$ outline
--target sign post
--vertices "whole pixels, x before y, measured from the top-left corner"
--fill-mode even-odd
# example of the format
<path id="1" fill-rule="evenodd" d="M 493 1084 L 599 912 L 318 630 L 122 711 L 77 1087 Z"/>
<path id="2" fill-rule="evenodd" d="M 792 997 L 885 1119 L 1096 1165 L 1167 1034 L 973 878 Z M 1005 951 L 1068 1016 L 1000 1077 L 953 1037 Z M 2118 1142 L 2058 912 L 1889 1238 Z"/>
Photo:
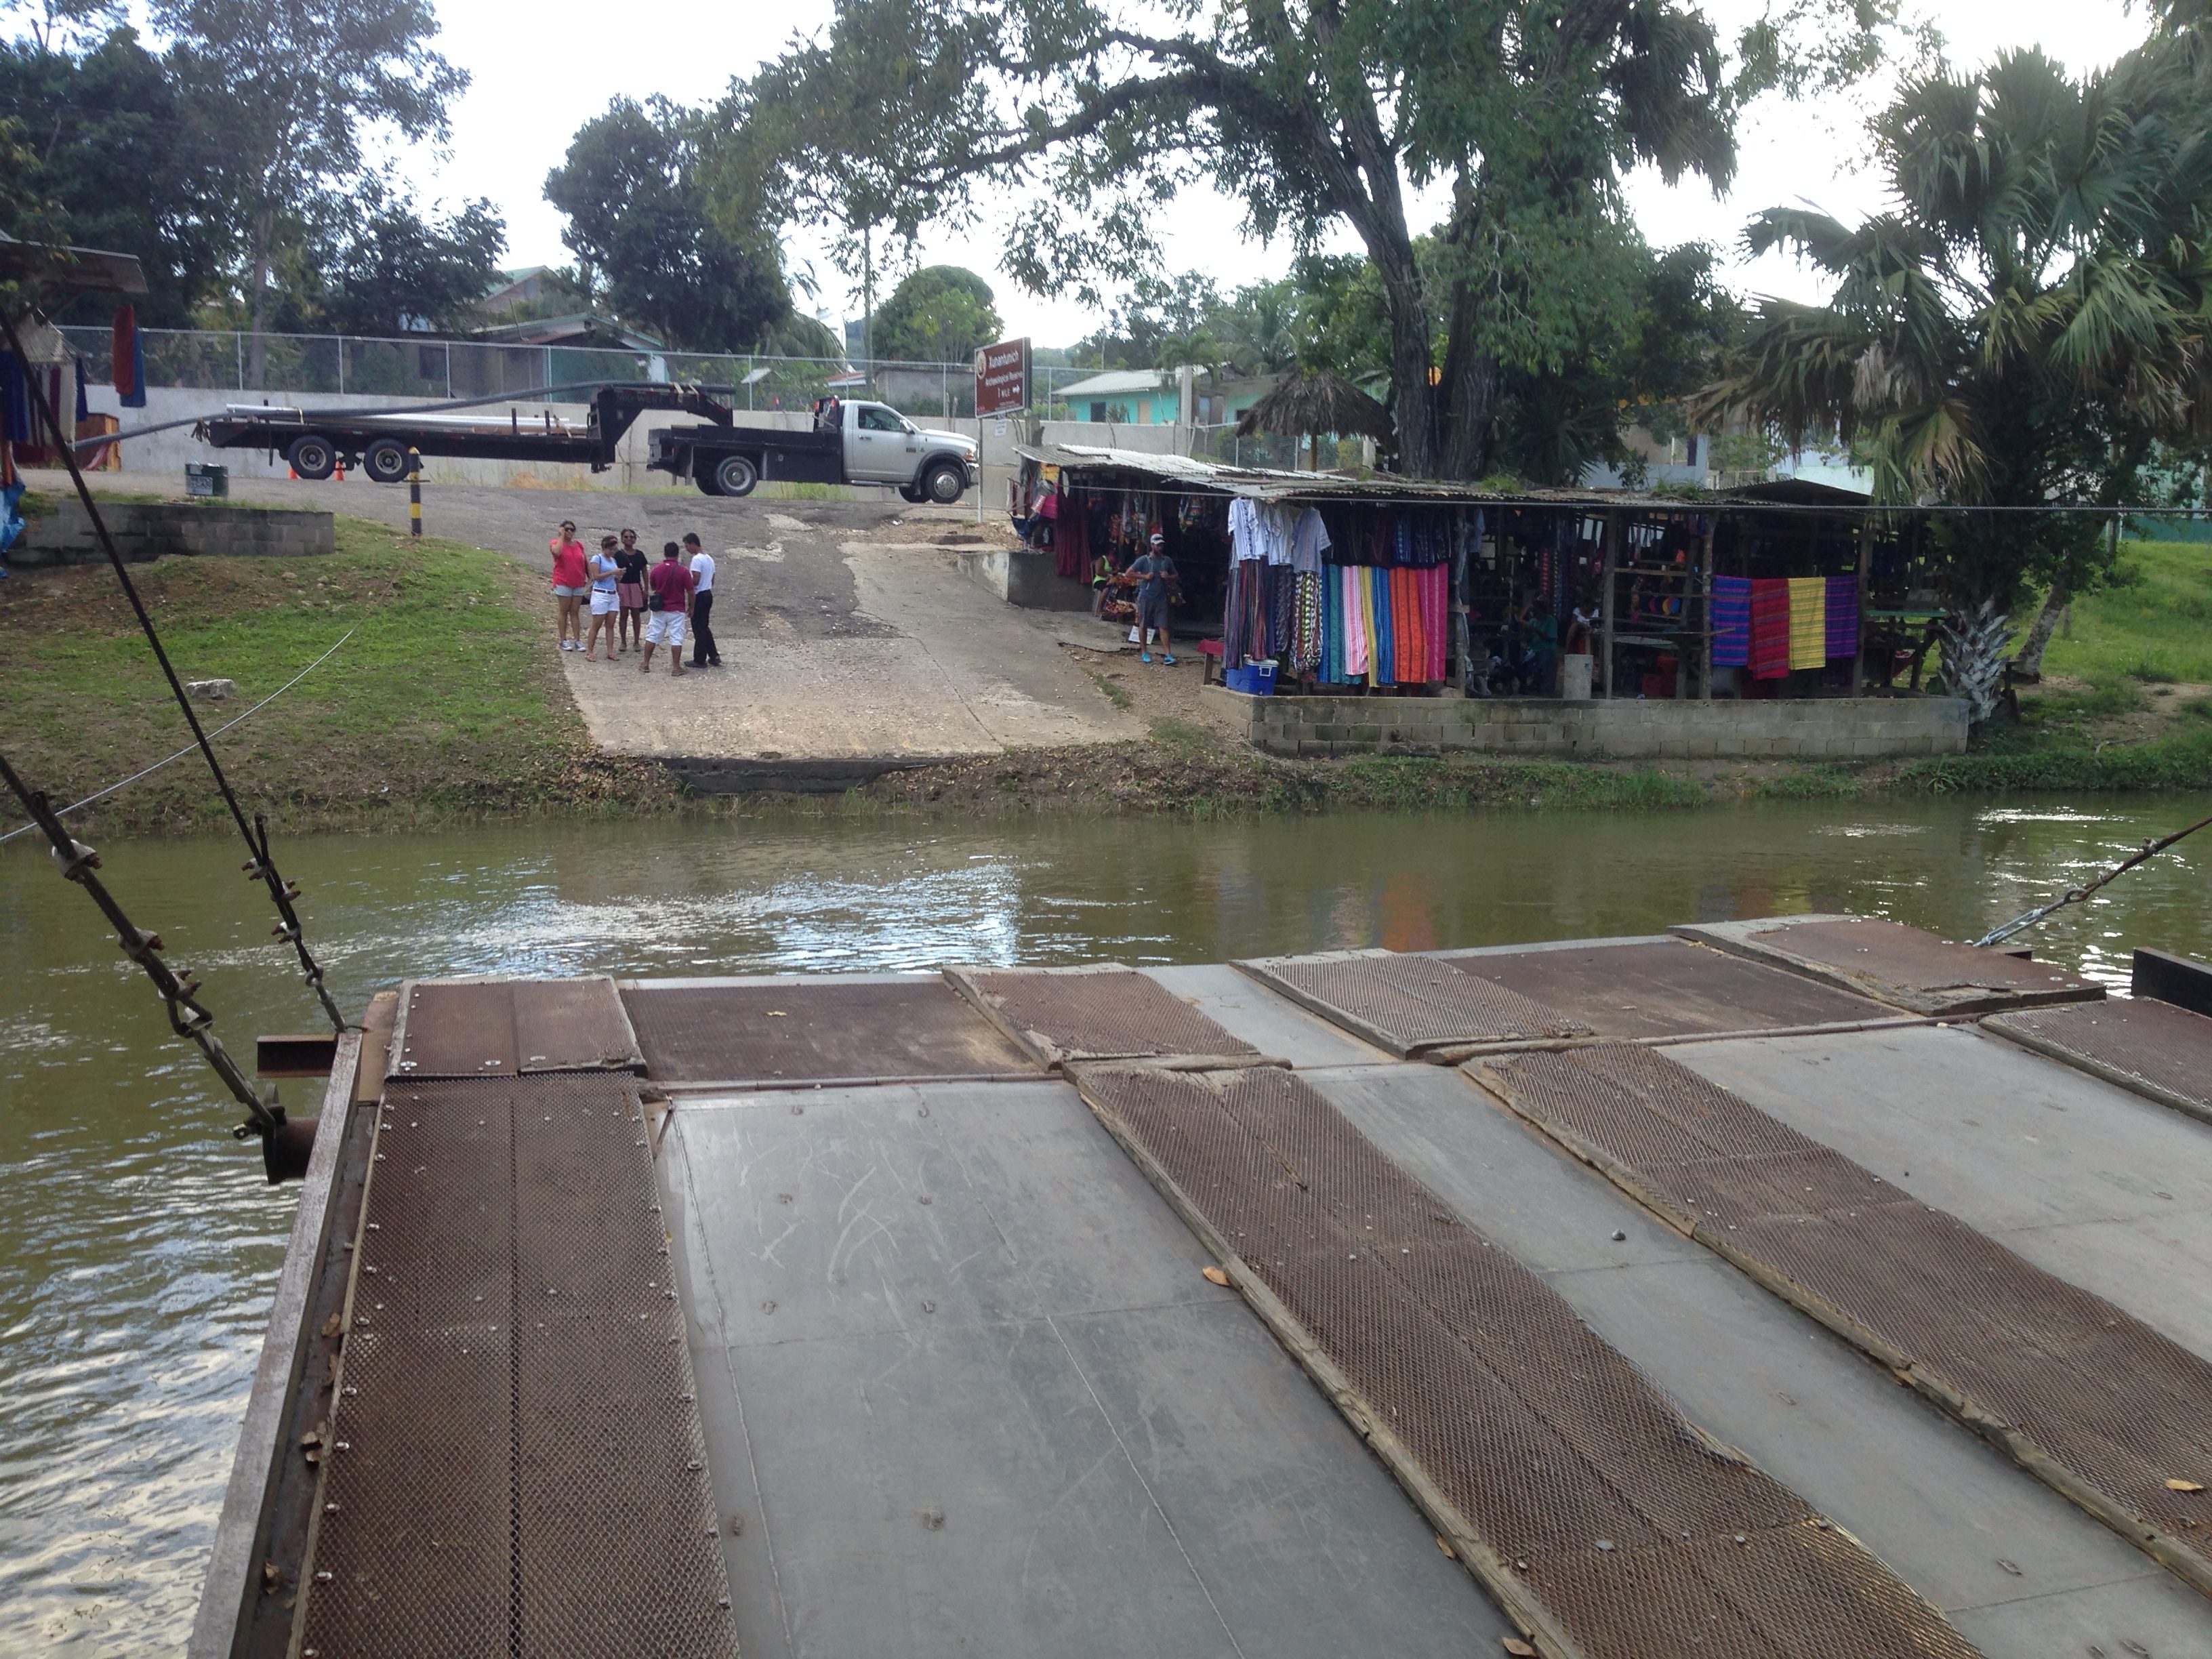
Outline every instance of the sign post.
<path id="1" fill-rule="evenodd" d="M 982 521 L 981 456 L 984 446 L 984 421 L 1019 413 L 1028 406 L 1030 359 L 1030 341 L 1025 337 L 988 345 L 977 350 L 975 360 L 979 477 L 977 498 L 979 523 Z"/>

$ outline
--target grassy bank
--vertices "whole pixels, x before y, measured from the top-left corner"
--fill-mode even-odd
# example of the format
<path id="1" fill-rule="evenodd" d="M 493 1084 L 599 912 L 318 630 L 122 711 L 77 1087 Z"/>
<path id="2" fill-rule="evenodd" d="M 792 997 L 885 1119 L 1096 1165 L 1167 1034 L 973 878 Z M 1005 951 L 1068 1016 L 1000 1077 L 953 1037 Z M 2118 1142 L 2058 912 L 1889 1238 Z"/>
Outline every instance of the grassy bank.
<path id="1" fill-rule="evenodd" d="M 590 744 L 546 641 L 550 627 L 542 580 L 501 555 L 427 538 L 417 544 L 380 525 L 339 518 L 336 556 L 319 559 L 169 558 L 132 571 L 181 677 L 235 680 L 235 699 L 196 705 L 210 730 L 270 694 L 349 630 L 346 644 L 292 691 L 216 740 L 217 752 L 248 809 L 264 809 L 284 829 L 398 828 L 483 816 L 673 811 L 681 793 L 658 765 L 602 758 Z M 6 687 L 5 750 L 20 773 L 58 803 L 74 801 L 186 744 L 191 738 L 111 572 L 105 565 L 16 574 L 0 585 L 0 684 Z M 201 761 L 191 756 L 71 817 L 82 830 L 185 832 L 221 828 L 227 820 Z"/>
<path id="2" fill-rule="evenodd" d="M 1849 766 L 1778 763 L 1658 767 L 1454 757 L 1293 763 L 1263 757 L 1178 718 L 1154 720 L 1148 741 L 1032 750 L 890 775 L 842 799 L 692 801 L 657 763 L 603 757 L 590 743 L 551 649 L 544 580 L 501 555 L 340 518 L 337 556 L 312 560 L 169 559 L 134 570 L 181 674 L 237 682 L 235 700 L 198 705 L 210 728 L 269 695 L 352 629 L 351 639 L 300 685 L 216 741 L 242 798 L 286 830 L 417 828 L 476 818 L 673 812 L 1231 815 L 1350 810 L 1558 809 L 1656 811 L 1760 797 L 1844 800 L 1914 793 L 2212 790 L 2212 550 L 2154 543 L 2124 549 L 2124 581 L 2076 602 L 2069 633 L 2051 644 L 2047 684 L 2023 696 L 2021 721 L 1994 730 L 1962 757 Z M 189 737 L 108 569 L 20 572 L 0 586 L 0 682 L 10 716 L 0 744 L 25 776 L 63 803 L 89 794 L 185 744 Z M 222 810 L 197 757 L 188 757 L 72 818 L 84 833 L 191 832 L 223 827 Z M 1125 704 L 1128 693 L 1101 675 L 1101 693 Z"/>

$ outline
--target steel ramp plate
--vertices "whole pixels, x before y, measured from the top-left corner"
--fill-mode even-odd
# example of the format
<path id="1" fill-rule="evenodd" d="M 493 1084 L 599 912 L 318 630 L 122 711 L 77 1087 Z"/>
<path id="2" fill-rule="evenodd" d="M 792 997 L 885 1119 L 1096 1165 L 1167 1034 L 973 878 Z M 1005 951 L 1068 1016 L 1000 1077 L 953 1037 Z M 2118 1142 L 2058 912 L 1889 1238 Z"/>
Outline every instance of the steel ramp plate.
<path id="1" fill-rule="evenodd" d="M 2069 1006 L 2021 1011 L 1990 1018 L 1983 1024 L 2008 1038 L 2197 1118 L 2212 1121 L 2212 1018 L 2160 1000 L 2140 996 Z"/>
<path id="2" fill-rule="evenodd" d="M 548 1072 L 643 1069 L 635 1036 L 611 978 L 591 976 L 563 980 L 410 981 L 403 987 L 398 1020 L 386 1075 L 393 1079 L 514 1077 Z"/>
<path id="3" fill-rule="evenodd" d="M 1670 930 L 1684 938 L 1782 967 L 1893 1006 L 1926 1015 L 1972 1014 L 2104 998 L 2103 987 L 2053 966 L 1942 939 L 1923 931 L 1885 921 L 1844 915 L 1688 925 Z"/>
<path id="4" fill-rule="evenodd" d="M 2037 1268 L 1952 1216 L 1920 1202 L 1654 1049 L 1607 1044 L 1560 1054 L 1524 1054 L 1477 1060 L 1469 1069 L 1512 1109 L 1675 1226 L 1843 1336 L 2204 1593 L 2212 1591 L 2212 1365 L 2111 1304 Z"/>
<path id="5" fill-rule="evenodd" d="M 1440 954 L 1440 960 L 1581 1021 L 1601 1036 L 1622 1039 L 1655 1038 L 1841 1024 L 1895 1017 L 1893 1009 L 1791 972 L 1678 939 L 1609 945 Z"/>
<path id="6" fill-rule="evenodd" d="M 1414 1058 L 1434 1050 L 1589 1036 L 1590 1028 L 1580 1021 L 1437 957 L 1376 951 L 1237 961 L 1233 965 L 1279 993 L 1401 1058 Z"/>
<path id="7" fill-rule="evenodd" d="M 662 987 L 641 982 L 622 992 L 653 1081 L 675 1085 L 840 1082 L 1019 1073 L 1035 1069 L 1026 1056 L 941 979 L 887 981 L 872 978 L 843 982 L 827 978 L 802 983 Z"/>
<path id="8" fill-rule="evenodd" d="M 356 1659 L 658 1655 L 734 1659 L 737 1651 L 681 1310 L 675 1297 L 635 1080 L 617 1073 L 567 1073 L 516 1079 L 400 1081 L 388 1086 L 380 1109 L 337 1382 L 326 1431 L 299 1650 Z"/>
<path id="9" fill-rule="evenodd" d="M 1048 1067 L 1086 1060 L 1161 1057 L 1257 1057 L 1258 1051 L 1150 977 L 1116 963 L 1075 969 L 995 969 L 947 968 L 944 976 L 1008 1036 Z"/>
<path id="10" fill-rule="evenodd" d="M 1091 1109 L 1233 1275 L 1249 1302 L 1397 1474 L 1465 1563 L 1545 1652 L 1613 1659 L 1686 1655 L 1778 1659 L 1850 1651 L 1856 1659 L 1932 1659 L 1977 1651 L 1924 1599 L 1796 1495 L 1698 1430 L 1535 1275 L 1487 1241 L 1381 1152 L 1300 1075 L 1270 1067 L 1188 1073 L 1142 1066 L 1078 1066 L 1073 1074 Z"/>

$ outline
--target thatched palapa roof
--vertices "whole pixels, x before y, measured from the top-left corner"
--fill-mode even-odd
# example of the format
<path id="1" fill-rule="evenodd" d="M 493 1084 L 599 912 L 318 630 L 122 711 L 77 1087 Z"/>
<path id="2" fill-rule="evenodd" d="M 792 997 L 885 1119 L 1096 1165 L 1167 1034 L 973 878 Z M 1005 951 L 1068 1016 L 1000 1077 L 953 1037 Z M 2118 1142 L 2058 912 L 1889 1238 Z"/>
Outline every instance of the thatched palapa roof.
<path id="1" fill-rule="evenodd" d="M 1364 435 L 1387 441 L 1394 433 L 1389 412 L 1381 402 L 1328 370 L 1296 370 L 1243 414 L 1235 428 L 1237 436 L 1252 436 L 1263 433 L 1298 437 Z"/>

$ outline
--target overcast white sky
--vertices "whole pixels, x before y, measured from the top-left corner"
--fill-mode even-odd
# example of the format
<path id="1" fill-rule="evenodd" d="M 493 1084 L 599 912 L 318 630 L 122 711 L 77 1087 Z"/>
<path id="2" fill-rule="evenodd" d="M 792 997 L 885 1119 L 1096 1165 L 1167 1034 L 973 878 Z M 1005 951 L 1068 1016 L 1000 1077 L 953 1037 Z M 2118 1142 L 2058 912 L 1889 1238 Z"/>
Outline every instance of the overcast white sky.
<path id="1" fill-rule="evenodd" d="M 507 218 L 511 264 L 568 264 L 559 217 L 542 198 L 543 178 L 562 159 L 574 130 L 618 94 L 702 102 L 777 55 L 790 33 L 823 27 L 832 11 L 830 0 L 744 0 L 734 5 L 685 8 L 680 26 L 654 8 L 630 15 L 580 0 L 540 0 L 525 13 L 487 0 L 441 0 L 445 52 L 474 78 L 455 115 L 450 155 L 441 162 L 418 156 L 410 169 L 425 193 L 452 199 L 488 196 Z M 1647 238 L 1662 246 L 1698 239 L 1729 246 L 1753 210 L 1802 198 L 1850 218 L 1880 204 L 1877 184 L 1863 173 L 1863 109 L 1838 99 L 1761 108 L 1743 132 L 1740 174 L 1729 196 L 1717 203 L 1702 185 L 1669 190 L 1654 176 L 1634 180 L 1631 198 Z M 1945 36 L 1954 64 L 1978 64 L 2008 46 L 2038 45 L 2080 70 L 2109 60 L 2142 35 L 2144 23 L 2118 0 L 1919 0 Z M 1167 270 L 1203 269 L 1229 288 L 1279 272 L 1290 251 L 1244 242 L 1233 234 L 1237 210 L 1212 195 L 1184 198 L 1160 224 Z M 1092 329 L 1097 318 L 1073 302 L 1027 295 L 996 270 L 1000 227 L 988 224 L 971 235 L 940 235 L 923 246 L 922 259 L 969 264 L 993 280 L 1009 331 L 1050 344 L 1067 344 Z M 790 248 L 794 264 L 811 266 L 822 287 L 817 310 L 830 318 L 859 312 L 858 297 L 815 246 L 799 241 Z M 1735 260 L 1730 281 L 1741 290 L 1818 297 L 1790 264 L 1774 256 L 1754 265 Z M 1730 31 L 1761 8 L 1749 0 L 1709 0 L 1708 10 Z"/>

